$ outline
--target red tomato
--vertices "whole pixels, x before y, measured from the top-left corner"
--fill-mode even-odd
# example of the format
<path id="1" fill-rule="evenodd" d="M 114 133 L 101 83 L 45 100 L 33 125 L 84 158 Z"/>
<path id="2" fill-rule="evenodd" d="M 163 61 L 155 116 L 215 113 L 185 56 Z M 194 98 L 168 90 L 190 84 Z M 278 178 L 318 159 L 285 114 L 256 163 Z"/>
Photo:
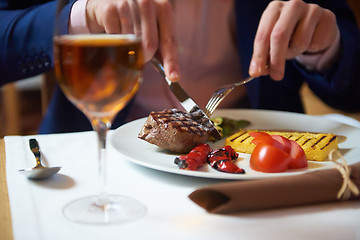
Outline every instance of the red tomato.
<path id="1" fill-rule="evenodd" d="M 270 135 L 266 133 L 262 132 L 252 132 L 248 134 L 254 137 L 253 142 L 256 146 L 251 155 L 250 160 L 250 167 L 256 171 L 267 172 L 283 172 L 288 169 L 292 169 L 305 168 L 308 164 L 304 151 L 299 144 L 292 140 L 276 135 Z"/>
<path id="2" fill-rule="evenodd" d="M 290 140 L 284 137 L 277 135 L 271 135 L 272 138 L 281 144 L 282 148 L 285 152 L 290 153 L 291 148 L 292 146 Z"/>
<path id="3" fill-rule="evenodd" d="M 286 140 L 283 140 L 283 137 L 279 136 L 274 138 L 273 136 L 267 133 L 263 132 L 250 132 L 249 135 L 255 138 L 251 141 L 256 145 L 260 142 L 268 144 L 284 150 L 287 152 L 291 151 L 290 150 L 290 142 L 288 142 L 288 139 L 284 138 Z M 287 143 L 286 141 L 287 139 Z"/>
<path id="4" fill-rule="evenodd" d="M 281 145 L 279 145 L 278 144 L 277 146 L 278 142 L 277 142 L 268 134 L 264 132 L 250 132 L 249 135 L 255 138 L 252 140 L 252 144 L 253 143 L 256 145 L 261 142 L 264 143 L 272 145 L 276 145 L 277 147 L 281 147 Z"/>
<path id="5" fill-rule="evenodd" d="M 290 154 L 292 158 L 292 161 L 289 163 L 288 168 L 291 169 L 305 168 L 308 166 L 308 162 L 304 151 L 298 143 L 292 140 L 290 140 L 291 145 L 291 149 Z"/>
<path id="6" fill-rule="evenodd" d="M 250 162 L 250 167 L 255 170 L 258 171 L 272 173 L 278 172 L 282 172 L 286 171 L 291 160 L 292 160 L 289 154 L 278 148 L 271 145 L 266 144 L 262 143 L 258 143 L 251 155 Z"/>

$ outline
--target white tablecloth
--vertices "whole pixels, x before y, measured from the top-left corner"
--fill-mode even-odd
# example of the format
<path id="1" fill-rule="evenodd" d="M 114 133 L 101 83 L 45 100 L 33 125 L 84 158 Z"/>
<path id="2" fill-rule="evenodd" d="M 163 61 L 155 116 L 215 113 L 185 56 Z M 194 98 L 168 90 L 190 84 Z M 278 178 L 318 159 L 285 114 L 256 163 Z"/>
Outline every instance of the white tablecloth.
<path id="1" fill-rule="evenodd" d="M 124 160 L 116 150 L 109 143 L 108 160 L 108 189 L 110 193 L 126 195 L 134 198 L 146 205 L 147 211 L 143 218 L 129 223 L 104 226 L 89 225 L 70 222 L 62 215 L 62 207 L 76 198 L 97 194 L 97 162 L 96 139 L 93 132 L 66 134 L 36 135 L 45 158 L 49 166 L 62 166 L 59 174 L 45 181 L 31 181 L 27 179 L 16 170 L 33 166 L 35 162 L 28 146 L 28 139 L 34 136 L 9 136 L 5 138 L 8 188 L 11 208 L 13 231 L 15 240 L 33 240 L 110 239 L 205 239 L 209 240 L 232 239 L 360 239 L 360 201 L 335 203 L 253 212 L 246 212 L 230 215 L 219 215 L 209 214 L 186 197 L 198 187 L 221 182 L 220 180 L 197 178 L 172 174 L 146 168 Z"/>

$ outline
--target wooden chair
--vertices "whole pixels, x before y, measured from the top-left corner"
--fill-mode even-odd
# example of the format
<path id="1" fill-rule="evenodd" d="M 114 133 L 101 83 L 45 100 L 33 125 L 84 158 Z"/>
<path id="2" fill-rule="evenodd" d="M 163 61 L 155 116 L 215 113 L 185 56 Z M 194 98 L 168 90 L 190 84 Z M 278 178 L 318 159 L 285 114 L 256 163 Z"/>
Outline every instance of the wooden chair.
<path id="1" fill-rule="evenodd" d="M 2 104 L 1 108 L 2 110 L 2 117 L 0 123 L 0 135 L 1 137 L 12 134 L 13 135 L 20 134 L 21 131 L 20 126 L 20 105 L 19 94 L 14 83 L 10 83 L 2 87 L 1 92 L 2 101 L 0 101 Z"/>
<path id="2" fill-rule="evenodd" d="M 47 106 L 52 94 L 50 91 L 55 83 L 52 79 L 54 79 L 52 71 L 39 76 L 41 82 L 39 86 L 35 81 L 35 87 L 26 88 L 20 87 L 15 83 L 9 83 L 3 86 L 0 90 L 0 137 L 8 135 L 19 135 L 36 133 L 37 129 L 37 126 L 33 126 L 41 116 L 38 116 L 39 112 L 42 116 L 46 112 Z M 24 121 L 24 116 L 29 110 L 23 107 L 29 107 L 29 103 L 21 101 L 28 101 L 29 97 L 35 97 L 34 102 L 35 104 L 39 104 L 39 106 L 33 106 L 35 109 L 41 107 L 41 111 L 35 110 L 33 111 L 34 115 L 30 119 L 29 123 L 26 118 Z M 33 92 L 24 99 L 23 93 L 28 91 Z M 38 99 L 39 95 L 41 99 L 41 104 Z"/>

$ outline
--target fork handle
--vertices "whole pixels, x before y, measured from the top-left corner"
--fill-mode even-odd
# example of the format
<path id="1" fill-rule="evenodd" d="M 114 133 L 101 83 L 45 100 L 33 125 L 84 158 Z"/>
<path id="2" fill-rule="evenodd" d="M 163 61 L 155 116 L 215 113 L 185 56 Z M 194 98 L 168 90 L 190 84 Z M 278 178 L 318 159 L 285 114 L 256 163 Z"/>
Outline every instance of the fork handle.
<path id="1" fill-rule="evenodd" d="M 241 80 L 241 81 L 234 84 L 234 86 L 240 86 L 249 82 L 253 80 L 255 78 L 251 76 L 250 76 L 245 79 Z"/>

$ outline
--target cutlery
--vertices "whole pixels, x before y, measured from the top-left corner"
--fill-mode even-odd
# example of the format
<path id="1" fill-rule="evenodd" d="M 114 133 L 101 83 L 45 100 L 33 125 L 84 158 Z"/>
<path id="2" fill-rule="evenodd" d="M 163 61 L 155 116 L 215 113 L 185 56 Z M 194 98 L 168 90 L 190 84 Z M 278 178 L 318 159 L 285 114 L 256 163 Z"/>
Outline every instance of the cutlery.
<path id="1" fill-rule="evenodd" d="M 240 81 L 241 82 L 236 82 L 236 83 L 224 86 L 214 92 L 212 96 L 206 105 L 204 113 L 205 113 L 207 117 L 210 117 L 213 113 L 217 107 L 225 98 L 231 92 L 236 88 L 234 87 L 240 86 L 249 82 L 253 80 L 255 78 L 250 76 L 245 79 Z"/>
<path id="2" fill-rule="evenodd" d="M 201 115 L 202 118 L 206 119 L 207 123 L 211 126 L 212 126 L 214 130 L 210 134 L 216 139 L 220 139 L 221 137 L 220 133 L 217 131 L 213 123 L 204 112 L 196 103 L 185 91 L 178 82 L 173 82 L 168 79 L 165 73 L 164 68 L 161 62 L 157 57 L 152 57 L 151 61 L 153 65 L 166 81 L 169 85 L 170 89 L 175 96 L 180 102 L 182 106 L 187 112 L 192 113 L 196 112 L 196 113 Z"/>
<path id="3" fill-rule="evenodd" d="M 39 145 L 36 139 L 30 139 L 29 141 L 29 145 L 31 150 L 35 157 L 36 161 L 36 165 L 34 168 L 22 169 L 18 171 L 24 174 L 24 175 L 30 179 L 43 179 L 51 176 L 57 173 L 61 168 L 62 167 L 44 167 L 41 163 L 41 154 Z"/>

